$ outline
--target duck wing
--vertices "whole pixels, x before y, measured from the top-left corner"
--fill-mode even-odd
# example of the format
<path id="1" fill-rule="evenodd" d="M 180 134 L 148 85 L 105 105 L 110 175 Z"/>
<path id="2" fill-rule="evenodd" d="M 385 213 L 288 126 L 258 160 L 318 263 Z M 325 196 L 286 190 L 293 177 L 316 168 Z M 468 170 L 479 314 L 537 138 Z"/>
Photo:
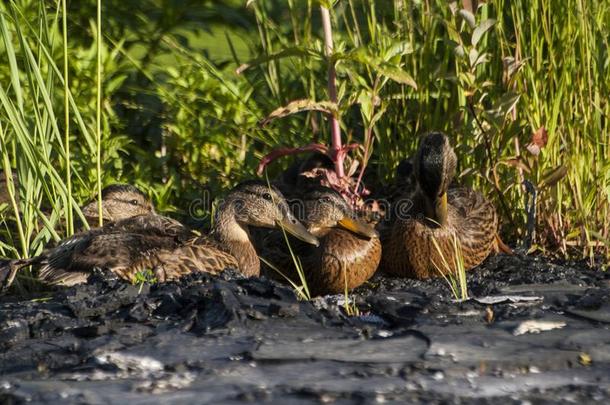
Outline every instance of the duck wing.
<path id="1" fill-rule="evenodd" d="M 452 208 L 450 214 L 452 217 L 451 221 L 460 240 L 464 255 L 465 262 L 467 268 L 478 264 L 489 254 L 493 246 L 497 232 L 498 226 L 498 217 L 495 209 L 492 203 L 485 198 L 481 193 L 468 188 L 457 188 L 448 190 L 448 203 Z"/>
<path id="2" fill-rule="evenodd" d="M 219 244 L 208 237 L 202 236 L 189 243 L 181 245 L 173 249 L 165 249 L 154 252 L 151 258 L 147 258 L 142 264 L 152 269 L 156 277 L 159 282 L 176 279 L 184 275 L 196 272 L 205 272 L 213 274 L 217 274 L 228 268 L 239 269 L 239 264 L 236 258 L 230 254 L 222 250 Z"/>
<path id="3" fill-rule="evenodd" d="M 47 251 L 37 258 L 33 264 L 41 264 L 39 278 L 43 281 L 53 284 L 71 285 L 84 282 L 95 268 L 111 270 L 126 279 L 132 279 L 138 271 L 142 270 L 149 264 L 154 264 L 152 260 L 158 252 L 176 249 L 196 239 L 195 235 L 189 229 L 173 219 L 157 215 L 143 215 L 108 224 L 103 227 L 79 233 L 63 241 L 56 247 Z"/>

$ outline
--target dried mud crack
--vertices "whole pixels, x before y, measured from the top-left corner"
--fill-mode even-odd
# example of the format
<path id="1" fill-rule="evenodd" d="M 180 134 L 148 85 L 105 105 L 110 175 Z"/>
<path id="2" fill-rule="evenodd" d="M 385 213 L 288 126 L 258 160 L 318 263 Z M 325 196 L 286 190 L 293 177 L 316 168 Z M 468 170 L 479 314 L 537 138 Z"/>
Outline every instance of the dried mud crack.
<path id="1" fill-rule="evenodd" d="M 494 256 L 467 276 L 472 300 L 456 303 L 443 280 L 421 281 L 376 277 L 352 295 L 360 310 L 360 316 L 345 316 L 341 296 L 320 297 L 310 302 L 298 301 L 290 288 L 265 279 L 244 279 L 229 270 L 219 277 L 198 274 L 170 284 L 140 287 L 116 281 L 93 280 L 90 284 L 57 291 L 50 299 L 33 301 L 2 297 L 0 301 L 0 403 L 44 402 L 81 403 L 227 403 L 248 402 L 307 403 L 321 402 L 358 403 L 389 401 L 430 402 L 461 401 L 482 403 L 536 401 L 585 401 L 610 400 L 610 274 L 575 263 L 555 264 L 541 258 L 513 256 Z"/>

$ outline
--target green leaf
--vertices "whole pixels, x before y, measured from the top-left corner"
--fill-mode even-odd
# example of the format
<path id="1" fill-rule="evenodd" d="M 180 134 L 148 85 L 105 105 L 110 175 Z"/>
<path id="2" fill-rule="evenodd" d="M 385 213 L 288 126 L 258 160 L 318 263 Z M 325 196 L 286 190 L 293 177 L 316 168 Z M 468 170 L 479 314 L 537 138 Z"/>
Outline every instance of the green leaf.
<path id="1" fill-rule="evenodd" d="M 494 110 L 503 115 L 507 114 L 512 111 L 515 106 L 519 100 L 521 96 L 520 94 L 512 92 L 508 92 L 498 99 L 494 106 Z"/>
<path id="2" fill-rule="evenodd" d="M 455 55 L 459 57 L 464 57 L 465 55 L 465 50 L 463 46 L 461 45 L 459 45 L 455 47 L 454 50 Z"/>
<path id="3" fill-rule="evenodd" d="M 11 40 L 11 36 L 7 28 L 3 13 L 0 13 L 0 27 L 6 52 L 7 52 L 8 60 L 10 68 L 10 76 L 13 89 L 19 110 L 23 113 L 23 95 L 19 78 L 19 71 L 16 60 L 15 51 Z"/>
<path id="4" fill-rule="evenodd" d="M 327 101 L 316 102 L 315 100 L 305 99 L 300 100 L 295 100 L 282 107 L 278 108 L 272 112 L 266 117 L 259 122 L 259 126 L 264 126 L 273 120 L 304 111 L 318 111 L 327 113 L 335 116 L 337 112 L 337 104 Z"/>
<path id="5" fill-rule="evenodd" d="M 479 25 L 479 26 L 475 28 L 473 33 L 472 35 L 471 42 L 473 46 L 476 46 L 484 34 L 491 28 L 495 25 L 496 21 L 495 19 L 488 19 L 484 21 Z"/>
<path id="6" fill-rule="evenodd" d="M 540 189 L 552 186 L 556 184 L 567 175 L 568 171 L 567 167 L 563 165 L 559 165 L 559 166 L 549 170 L 545 173 L 541 182 L 538 186 Z"/>
<path id="7" fill-rule="evenodd" d="M 476 25 L 475 19 L 474 15 L 470 12 L 464 9 L 460 9 L 462 10 L 459 10 L 459 13 L 462 17 L 467 23 L 470 27 L 472 29 L 474 29 Z"/>
<path id="8" fill-rule="evenodd" d="M 324 56 L 321 53 L 309 48 L 301 47 L 289 47 L 291 48 L 286 48 L 276 53 L 266 55 L 262 55 L 252 60 L 241 65 L 236 69 L 236 73 L 240 74 L 249 68 L 255 66 L 272 61 L 277 60 L 284 58 L 291 57 L 313 57 L 319 59 L 323 59 Z"/>
<path id="9" fill-rule="evenodd" d="M 413 49 L 412 45 L 404 41 L 397 41 L 385 52 L 384 57 L 384 61 L 388 61 L 396 56 L 409 54 L 413 53 Z"/>
<path id="10" fill-rule="evenodd" d="M 379 72 L 383 75 L 387 77 L 396 82 L 407 85 L 417 90 L 417 85 L 415 81 L 412 76 L 405 71 L 398 67 L 385 64 L 379 66 Z"/>
<path id="11" fill-rule="evenodd" d="M 472 48 L 469 53 L 469 58 L 470 66 L 473 67 L 475 66 L 477 59 L 479 55 L 478 51 L 474 48 Z"/>
<path id="12" fill-rule="evenodd" d="M 372 94 L 363 91 L 359 93 L 358 98 L 358 102 L 361 108 L 361 112 L 367 122 L 370 122 L 372 117 L 373 109 Z"/>

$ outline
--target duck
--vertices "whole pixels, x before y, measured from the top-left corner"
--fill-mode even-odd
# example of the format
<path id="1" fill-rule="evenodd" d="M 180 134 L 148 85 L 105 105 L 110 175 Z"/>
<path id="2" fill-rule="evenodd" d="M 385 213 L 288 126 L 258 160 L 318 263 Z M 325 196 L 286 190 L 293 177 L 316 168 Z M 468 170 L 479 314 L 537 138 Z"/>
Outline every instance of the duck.
<path id="1" fill-rule="evenodd" d="M 381 244 L 378 233 L 372 225 L 359 218 L 342 196 L 335 190 L 321 186 L 312 186 L 302 194 L 302 206 L 296 205 L 295 209 L 301 210 L 304 224 L 309 232 L 319 238 L 320 246 L 307 246 L 301 243 L 292 243 L 291 247 L 301 263 L 309 292 L 313 296 L 342 293 L 360 286 L 376 272 L 381 258 Z M 268 250 L 261 251 L 261 257 L 267 257 L 272 266 L 266 273 L 271 277 L 280 280 L 284 277 L 297 286 L 301 282 L 290 252 L 285 249 Z M 279 246 L 277 232 L 273 242 L 267 245 Z M 273 266 L 281 272 L 273 271 Z"/>
<path id="2" fill-rule="evenodd" d="M 145 193 L 135 186 L 130 184 L 114 183 L 103 188 L 101 193 L 102 207 L 102 217 L 105 222 L 116 222 L 125 219 L 141 215 L 154 214 L 155 210 L 152 202 Z M 90 227 L 95 227 L 99 225 L 98 201 L 94 199 L 80 209 L 83 214 Z"/>
<path id="3" fill-rule="evenodd" d="M 114 222 L 123 219 L 145 214 L 154 213 L 154 207 L 151 201 L 146 194 L 137 187 L 130 184 L 114 183 L 103 188 L 101 194 L 103 220 L 109 222 Z M 99 226 L 99 221 L 98 204 L 96 199 L 92 199 L 91 201 L 80 208 L 83 215 L 89 227 L 95 227 Z M 0 171 L 0 206 L 4 203 L 10 203 L 5 178 Z M 13 181 L 17 190 L 18 177 L 13 175 Z M 80 230 L 84 229 L 83 223 L 79 222 L 78 226 Z M 19 203 L 19 195 L 18 192 L 15 196 L 18 205 Z M 38 227 L 42 228 L 44 224 L 41 220 Z M 46 211 L 46 215 L 50 214 Z"/>
<path id="4" fill-rule="evenodd" d="M 283 228 L 287 232 L 304 241 L 315 245 L 320 243 L 291 213 L 283 196 L 278 190 L 260 181 L 248 181 L 239 184 L 229 192 L 219 205 L 210 234 L 200 236 L 176 220 L 154 213 L 139 215 L 109 223 L 101 227 L 77 234 L 36 258 L 27 260 L 19 265 L 35 265 L 40 268 L 39 279 L 47 284 L 69 286 L 86 282 L 91 274 L 97 269 L 110 273 L 132 283 L 136 282 L 139 275 L 148 270 L 158 282 L 166 282 L 194 272 L 205 272 L 216 274 L 228 268 L 236 269 L 249 278 L 260 275 L 260 261 L 250 239 L 249 227 Z"/>
<path id="5" fill-rule="evenodd" d="M 143 215 L 154 214 L 155 212 L 152 202 L 145 193 L 135 186 L 128 184 L 118 183 L 114 183 L 107 186 L 102 189 L 101 198 L 102 211 L 103 219 L 108 223 L 112 223 L 118 221 Z M 13 260 L 4 258 L 0 260 L 0 287 L 4 284 L 10 285 L 18 269 L 35 263 L 45 256 L 43 255 L 28 259 Z M 95 228 L 99 226 L 98 211 L 98 205 L 97 200 L 92 200 L 80 208 L 90 228 Z M 86 233 L 86 228 L 79 222 L 79 230 Z M 18 180 L 14 175 L 14 181 Z"/>
<path id="6" fill-rule="evenodd" d="M 402 198 L 395 202 L 391 208 L 394 217 L 389 226 L 382 234 L 383 253 L 380 267 L 384 273 L 395 276 L 422 279 L 427 279 L 454 271 L 461 257 L 465 271 L 478 265 L 489 255 L 496 246 L 496 238 L 498 227 L 498 218 L 494 205 L 480 193 L 469 188 L 461 187 L 449 188 L 456 174 L 457 158 L 447 136 L 440 132 L 432 132 L 422 138 L 416 154 L 411 158 L 414 186 L 406 189 Z"/>

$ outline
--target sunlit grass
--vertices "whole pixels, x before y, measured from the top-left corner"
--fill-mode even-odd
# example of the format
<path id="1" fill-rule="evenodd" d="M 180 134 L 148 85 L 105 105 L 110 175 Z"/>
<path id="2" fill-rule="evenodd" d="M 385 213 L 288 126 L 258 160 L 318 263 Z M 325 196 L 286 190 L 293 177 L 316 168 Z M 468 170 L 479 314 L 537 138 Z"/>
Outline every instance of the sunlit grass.
<path id="1" fill-rule="evenodd" d="M 300 284 L 298 284 L 280 270 L 272 263 L 262 258 L 261 258 L 271 269 L 275 271 L 288 281 L 297 294 L 297 296 L 310 301 L 311 296 L 304 270 L 299 257 L 294 252 L 285 229 L 281 226 L 281 230 L 285 243 L 288 248 L 294 268 L 299 278 Z M 266 183 L 271 191 L 271 185 L 267 174 L 265 173 Z M 270 194 L 274 197 L 274 192 Z M 277 203 L 274 199 L 273 203 Z"/>
<path id="2" fill-rule="evenodd" d="M 447 283 L 455 299 L 459 301 L 463 301 L 469 298 L 465 267 L 464 263 L 463 252 L 459 241 L 457 235 L 453 234 L 452 239 L 452 251 L 445 253 L 441 248 L 436 238 L 431 236 L 432 243 L 441 260 L 441 263 L 436 263 L 432 257 L 431 262 L 439 274 Z"/>
<path id="3" fill-rule="evenodd" d="M 303 300 L 311 300 L 311 296 L 308 287 L 307 282 L 304 276 L 304 271 L 299 258 L 293 255 L 293 263 L 301 281 L 301 284 L 298 284 L 297 282 L 287 275 L 274 264 L 269 261 L 263 257 L 258 258 L 265 263 L 270 269 L 274 271 L 285 279 L 293 289 L 298 297 Z"/>
<path id="4" fill-rule="evenodd" d="M 342 272 L 344 276 L 344 309 L 345 313 L 349 316 L 360 316 L 360 311 L 357 305 L 355 298 L 351 299 L 349 292 L 348 285 L 347 266 L 342 262 Z"/>

